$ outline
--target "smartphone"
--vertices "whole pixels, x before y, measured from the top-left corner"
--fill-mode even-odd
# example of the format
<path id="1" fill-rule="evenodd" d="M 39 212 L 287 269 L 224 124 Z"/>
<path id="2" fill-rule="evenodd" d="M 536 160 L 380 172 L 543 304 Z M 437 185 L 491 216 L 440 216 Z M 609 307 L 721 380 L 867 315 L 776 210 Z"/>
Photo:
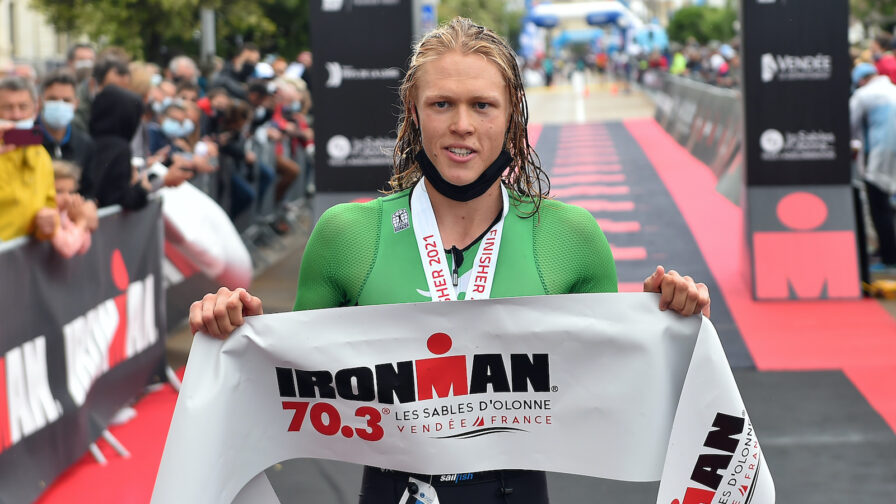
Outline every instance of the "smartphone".
<path id="1" fill-rule="evenodd" d="M 10 129 L 2 134 L 2 144 L 14 145 L 18 146 L 41 145 L 44 138 L 38 129 Z"/>

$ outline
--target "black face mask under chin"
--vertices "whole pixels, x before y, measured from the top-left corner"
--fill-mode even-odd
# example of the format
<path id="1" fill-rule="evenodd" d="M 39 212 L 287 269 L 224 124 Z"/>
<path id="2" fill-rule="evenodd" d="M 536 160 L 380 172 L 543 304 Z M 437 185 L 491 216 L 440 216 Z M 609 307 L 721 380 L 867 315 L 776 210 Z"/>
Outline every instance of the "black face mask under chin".
<path id="1" fill-rule="evenodd" d="M 473 182 L 463 185 L 455 185 L 444 179 L 428 157 L 422 148 L 417 154 L 415 158 L 421 168 L 422 174 L 439 193 L 455 201 L 466 202 L 481 196 L 497 181 L 512 162 L 512 158 L 508 151 L 503 149 L 498 156 L 484 172 Z"/>

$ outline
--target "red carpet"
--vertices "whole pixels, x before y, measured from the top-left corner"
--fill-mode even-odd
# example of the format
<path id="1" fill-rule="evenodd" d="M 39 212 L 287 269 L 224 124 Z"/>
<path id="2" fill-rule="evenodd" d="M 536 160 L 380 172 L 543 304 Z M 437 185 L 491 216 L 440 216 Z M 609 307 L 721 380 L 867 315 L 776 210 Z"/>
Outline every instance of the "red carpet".
<path id="1" fill-rule="evenodd" d="M 41 504 L 65 504 L 80 503 L 103 504 L 144 504 L 149 502 L 174 409 L 177 395 L 170 386 L 166 385 L 159 390 L 146 395 L 136 404 L 137 416 L 126 424 L 108 429 L 132 455 L 129 459 L 122 458 L 102 439 L 98 444 L 108 461 L 106 466 L 99 465 L 90 454 L 86 454 L 55 481 L 36 503 Z"/>
<path id="2" fill-rule="evenodd" d="M 715 190 L 716 179 L 708 168 L 677 143 L 652 119 L 625 121 L 626 127 L 642 148 L 671 194 L 692 232 L 717 282 L 759 370 L 809 370 L 842 369 L 868 401 L 896 432 L 896 397 L 890 389 L 896 381 L 896 322 L 875 300 L 807 302 L 757 302 L 752 299 L 745 267 L 747 260 L 743 242 L 743 211 Z"/>

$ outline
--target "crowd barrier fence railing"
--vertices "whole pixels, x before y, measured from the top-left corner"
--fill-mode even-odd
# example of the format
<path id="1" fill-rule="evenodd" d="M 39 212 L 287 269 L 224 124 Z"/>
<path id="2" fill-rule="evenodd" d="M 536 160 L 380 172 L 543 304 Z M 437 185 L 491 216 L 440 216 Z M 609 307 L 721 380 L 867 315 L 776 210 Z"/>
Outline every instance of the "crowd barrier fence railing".
<path id="1" fill-rule="evenodd" d="M 745 166 L 742 97 L 740 91 L 718 87 L 697 81 L 650 70 L 656 73 L 649 81 L 654 84 L 643 88 L 656 104 L 655 119 L 662 127 L 693 155 L 709 167 L 718 181 L 717 190 L 738 205 L 742 205 Z"/>

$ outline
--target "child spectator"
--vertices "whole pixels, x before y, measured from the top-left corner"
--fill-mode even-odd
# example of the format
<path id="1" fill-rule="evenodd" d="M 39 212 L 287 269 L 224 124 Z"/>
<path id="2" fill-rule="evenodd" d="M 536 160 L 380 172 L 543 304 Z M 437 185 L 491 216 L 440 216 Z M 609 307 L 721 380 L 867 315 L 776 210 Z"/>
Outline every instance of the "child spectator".
<path id="1" fill-rule="evenodd" d="M 55 160 L 53 164 L 57 207 L 60 215 L 60 225 L 52 239 L 53 248 L 66 259 L 78 254 L 83 254 L 89 249 L 91 242 L 90 221 L 96 219 L 96 208 L 86 204 L 82 196 L 77 193 L 79 170 L 71 163 L 61 160 Z"/>

